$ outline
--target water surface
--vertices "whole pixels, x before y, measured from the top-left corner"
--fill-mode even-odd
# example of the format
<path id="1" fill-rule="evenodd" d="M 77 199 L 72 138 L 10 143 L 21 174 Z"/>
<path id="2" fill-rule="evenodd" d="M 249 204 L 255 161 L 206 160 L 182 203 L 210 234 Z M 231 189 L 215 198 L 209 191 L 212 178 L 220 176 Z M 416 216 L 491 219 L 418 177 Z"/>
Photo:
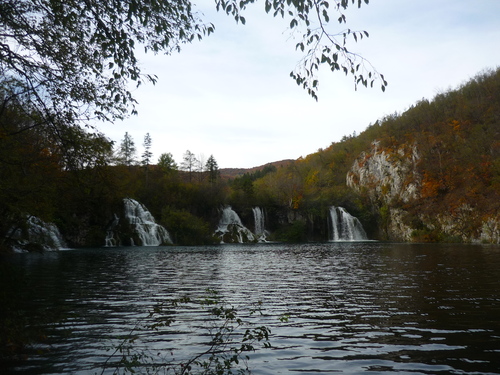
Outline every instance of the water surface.
<path id="1" fill-rule="evenodd" d="M 73 250 L 42 254 L 17 254 L 8 261 L 24 269 L 22 286 L 17 285 L 20 299 L 38 313 L 43 309 L 60 312 L 63 323 L 48 323 L 50 334 L 25 360 L 7 364 L 7 372 L 17 374 L 99 374 L 112 349 L 122 336 L 135 332 L 141 337 L 137 345 L 165 353 L 171 359 L 195 354 L 207 340 L 201 328 L 206 318 L 199 310 L 181 307 L 169 311 L 178 323 L 156 332 L 144 332 L 137 325 L 155 305 L 183 296 L 201 296 L 209 288 L 217 291 L 232 305 L 244 312 L 252 301 L 262 301 L 262 314 L 250 318 L 271 328 L 271 349 L 259 350 L 252 355 L 249 364 L 253 374 L 377 373 L 426 374 L 500 374 L 500 246 L 387 244 L 372 242 L 355 243 L 230 245 L 207 247 L 144 247 Z M 278 319 L 284 315 L 290 318 L 284 323 Z"/>

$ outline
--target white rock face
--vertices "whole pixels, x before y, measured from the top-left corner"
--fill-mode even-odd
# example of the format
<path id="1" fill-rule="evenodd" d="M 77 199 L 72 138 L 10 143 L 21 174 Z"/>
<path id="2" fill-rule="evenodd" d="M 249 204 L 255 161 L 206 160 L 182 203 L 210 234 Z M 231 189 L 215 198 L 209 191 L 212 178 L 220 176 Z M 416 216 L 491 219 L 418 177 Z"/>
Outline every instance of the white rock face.
<path id="1" fill-rule="evenodd" d="M 370 153 L 362 152 L 356 160 L 347 175 L 347 185 L 359 191 L 364 189 L 368 189 L 369 193 L 375 198 L 387 203 L 389 203 L 399 200 L 403 202 L 407 202 L 418 198 L 421 179 L 417 172 L 417 164 L 419 160 L 419 155 L 416 145 L 404 145 L 391 152 L 389 151 L 380 149 L 378 141 L 374 141 Z"/>
<path id="2" fill-rule="evenodd" d="M 420 157 L 416 145 L 403 145 L 392 149 L 388 148 L 382 149 L 378 141 L 373 141 L 370 152 L 362 152 L 356 160 L 347 175 L 347 185 L 359 192 L 367 192 L 384 217 L 383 230 L 390 240 L 412 241 L 417 228 L 412 228 L 410 222 L 420 222 L 419 228 L 438 234 L 447 240 L 456 240 L 465 242 L 486 243 L 500 243 L 500 215 L 484 217 L 476 208 L 467 204 L 436 214 L 431 215 L 421 212 L 411 214 L 400 208 L 402 203 L 408 203 L 420 199 L 419 193 L 422 179 L 418 171 L 418 165 Z"/>
<path id="3" fill-rule="evenodd" d="M 391 209 L 390 211 L 388 225 L 387 230 L 389 238 L 396 239 L 400 241 L 411 242 L 412 240 L 412 236 L 413 228 L 406 224 L 404 219 L 407 214 L 406 211 L 399 209 Z"/>
<path id="4" fill-rule="evenodd" d="M 489 218 L 483 222 L 480 235 L 474 242 L 485 243 L 500 244 L 500 214 L 495 218 Z"/>
<path id="5" fill-rule="evenodd" d="M 427 222 L 437 221 L 437 227 L 441 232 L 459 239 L 464 242 L 471 243 L 479 243 L 500 244 L 500 216 L 486 218 L 482 218 L 479 212 L 473 207 L 467 204 L 463 204 L 452 212 L 444 213 L 433 218 L 427 217 Z"/>

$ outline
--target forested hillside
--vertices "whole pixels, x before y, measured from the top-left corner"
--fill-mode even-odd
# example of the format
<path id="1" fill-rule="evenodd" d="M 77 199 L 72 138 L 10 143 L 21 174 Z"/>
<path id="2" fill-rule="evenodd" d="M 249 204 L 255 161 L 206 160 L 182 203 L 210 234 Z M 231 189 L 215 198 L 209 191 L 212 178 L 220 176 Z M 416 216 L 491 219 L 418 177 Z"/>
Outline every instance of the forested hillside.
<path id="1" fill-rule="evenodd" d="M 235 178 L 221 178 L 216 163 L 211 171 L 180 171 L 173 162 L 168 168 L 163 164 L 132 165 L 116 157 L 116 148 L 105 136 L 62 124 L 56 128 L 36 122 L 27 104 L 20 99 L 8 100 L 8 91 L 2 91 L 3 104 L 0 120 L 0 246 L 5 250 L 15 241 L 14 233 L 27 227 L 26 219 L 31 215 L 56 224 L 70 246 L 102 246 L 106 231 L 115 214 L 123 208 L 123 198 L 130 197 L 143 203 L 160 223 L 166 227 L 176 244 L 200 244 L 217 242 L 213 235 L 222 207 L 230 204 L 245 222 L 255 205 L 264 208 L 271 240 L 286 241 L 328 240 L 327 218 L 330 206 L 342 206 L 359 218 L 371 239 L 414 241 L 470 241 L 499 242 L 500 215 L 500 69 L 479 75 L 455 90 L 439 94 L 431 100 L 423 99 L 404 112 L 378 120 L 359 135 L 351 136 L 298 160 L 253 170 Z"/>
<path id="2" fill-rule="evenodd" d="M 294 163 L 290 166 L 255 182 L 258 193 L 279 204 L 288 204 L 292 209 L 317 212 L 330 203 L 344 205 L 360 216 L 376 238 L 411 241 L 469 241 L 479 239 L 498 242 L 500 193 L 500 70 L 480 74 L 457 89 L 439 94 L 430 101 L 423 99 L 401 114 L 394 114 L 378 121 L 356 137 L 349 137 Z"/>

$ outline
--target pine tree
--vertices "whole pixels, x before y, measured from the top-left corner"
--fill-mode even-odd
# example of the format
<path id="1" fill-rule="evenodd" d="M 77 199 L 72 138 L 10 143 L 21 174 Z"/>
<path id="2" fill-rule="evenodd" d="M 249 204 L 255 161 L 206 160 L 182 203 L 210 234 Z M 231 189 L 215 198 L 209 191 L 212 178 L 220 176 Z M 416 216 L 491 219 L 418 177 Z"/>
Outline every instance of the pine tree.
<path id="1" fill-rule="evenodd" d="M 187 150 L 184 155 L 183 157 L 183 161 L 181 164 L 181 168 L 186 171 L 189 172 L 189 180 L 191 183 L 192 177 L 192 173 L 193 171 L 196 167 L 197 162 L 197 158 L 195 156 L 191 151 Z"/>
<path id="2" fill-rule="evenodd" d="M 208 173 L 208 179 L 211 184 L 212 182 L 212 184 L 216 182 L 220 175 L 220 171 L 219 170 L 218 165 L 213 155 L 211 155 L 208 159 L 205 165 L 205 169 Z"/>
<path id="3" fill-rule="evenodd" d="M 130 135 L 126 131 L 124 138 L 121 143 L 119 152 L 118 153 L 118 158 L 119 162 L 130 167 L 136 163 L 136 150 L 135 143 Z"/>
<path id="4" fill-rule="evenodd" d="M 142 165 L 146 167 L 147 170 L 150 163 L 152 155 L 152 152 L 150 151 L 152 143 L 152 140 L 149 133 L 147 133 L 144 138 L 144 142 L 143 145 L 145 149 L 145 150 L 142 155 Z"/>

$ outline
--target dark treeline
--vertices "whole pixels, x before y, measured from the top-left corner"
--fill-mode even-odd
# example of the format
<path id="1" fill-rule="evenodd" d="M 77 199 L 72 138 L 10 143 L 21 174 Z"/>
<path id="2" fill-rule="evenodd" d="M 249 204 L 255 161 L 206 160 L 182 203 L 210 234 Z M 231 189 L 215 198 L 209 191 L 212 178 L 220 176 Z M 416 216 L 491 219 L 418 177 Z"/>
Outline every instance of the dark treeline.
<path id="1" fill-rule="evenodd" d="M 427 219 L 445 212 L 463 222 L 463 233 L 472 235 L 486 219 L 498 219 L 500 182 L 500 70 L 494 70 L 479 75 L 457 89 L 439 94 L 432 100 L 423 99 L 403 113 L 391 115 L 378 121 L 356 136 L 346 136 L 339 142 L 286 165 L 277 167 L 269 165 L 258 171 L 230 179 L 221 178 L 215 159 L 211 156 L 212 172 L 179 171 L 170 154 L 163 154 L 159 163 L 132 165 L 118 161 L 112 144 L 104 135 L 61 124 L 55 127 L 40 123 L 21 99 L 9 100 L 6 91 L 2 93 L 2 106 L 0 110 L 0 221 L 1 246 L 7 249 L 12 229 L 26 225 L 26 215 L 33 215 L 57 225 L 70 246 L 102 246 L 106 227 L 114 214 L 122 209 L 122 198 L 129 197 L 136 199 L 145 205 L 160 223 L 166 227 L 177 244 L 202 244 L 214 242 L 213 233 L 221 206 L 229 204 L 243 216 L 249 215 L 253 206 L 263 206 L 275 219 L 272 229 L 276 240 L 299 240 L 324 238 L 324 220 L 331 205 L 343 206 L 360 219 L 371 238 L 388 238 L 384 228 L 388 210 L 399 208 L 408 213 L 407 222 L 415 231 L 415 240 L 434 241 L 446 240 L 437 225 L 430 225 Z M 413 174 L 419 178 L 418 199 L 409 202 L 376 200 L 369 192 L 370 188 L 354 190 L 346 185 L 346 176 L 362 151 L 369 156 L 375 139 L 379 149 L 396 158 L 406 157 L 397 152 L 402 147 L 417 146 L 419 161 Z M 475 216 L 462 217 L 461 207 L 470 207 Z"/>

